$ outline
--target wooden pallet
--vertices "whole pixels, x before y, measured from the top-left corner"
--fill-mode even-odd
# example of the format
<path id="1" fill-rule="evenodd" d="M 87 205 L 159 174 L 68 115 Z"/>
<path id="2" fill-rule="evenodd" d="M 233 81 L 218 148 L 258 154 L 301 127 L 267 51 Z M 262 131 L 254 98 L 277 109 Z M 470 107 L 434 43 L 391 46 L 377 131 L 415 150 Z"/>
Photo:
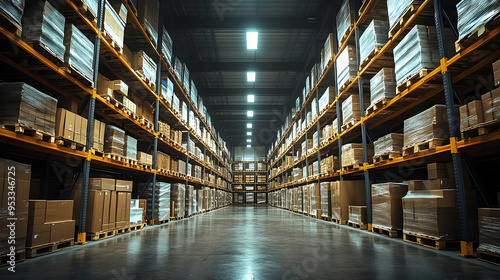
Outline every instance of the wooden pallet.
<path id="1" fill-rule="evenodd" d="M 420 6 L 424 1 L 420 0 L 416 1 L 413 1 L 404 11 L 399 18 L 395 21 L 393 26 L 390 28 L 389 33 L 389 39 L 391 39 L 402 27 L 415 12 Z"/>
<path id="2" fill-rule="evenodd" d="M 348 78 L 339 88 L 339 92 L 341 92 L 345 90 L 352 82 L 356 80 L 356 78 Z"/>
<path id="3" fill-rule="evenodd" d="M 344 172 L 352 170 L 358 169 L 363 167 L 363 163 L 356 163 L 354 164 L 342 167 L 342 171 Z"/>
<path id="4" fill-rule="evenodd" d="M 81 72 L 80 70 L 76 69 L 73 65 L 69 64 L 63 64 L 59 66 L 61 69 L 75 78 L 83 84 L 91 88 L 95 87 L 91 77 L 88 77 Z"/>
<path id="5" fill-rule="evenodd" d="M 401 157 L 402 153 L 401 151 L 393 151 L 391 152 L 385 153 L 381 155 L 374 156 L 373 158 L 373 162 L 374 164 L 382 162 L 389 160 L 392 160 L 396 158 Z"/>
<path id="6" fill-rule="evenodd" d="M 5 29 L 12 33 L 18 37 L 21 37 L 22 33 L 22 26 L 18 23 L 9 15 L 2 9 L 0 9 L 0 25 Z"/>
<path id="7" fill-rule="evenodd" d="M 25 260 L 26 253 L 25 255 L 25 249 L 23 249 L 15 252 L 14 259 L 15 263 L 21 262 Z M 11 260 L 11 256 L 10 256 L 7 254 L 0 256 L 0 267 L 4 267 L 9 265 L 9 263 Z"/>
<path id="8" fill-rule="evenodd" d="M 154 127 L 152 123 L 147 119 L 143 116 L 139 116 L 139 123 L 143 126 L 144 126 L 149 129 L 152 130 L 154 129 Z"/>
<path id="9" fill-rule="evenodd" d="M 360 121 L 358 120 L 353 119 L 351 120 L 347 123 L 342 125 L 341 128 L 342 132 L 343 132 L 350 129 L 351 128 L 357 123 Z"/>
<path id="10" fill-rule="evenodd" d="M 499 129 L 500 129 L 500 120 L 494 120 L 488 122 L 482 123 L 472 127 L 467 128 L 461 131 L 462 137 L 462 139 L 467 139 L 486 134 L 493 132 Z"/>
<path id="11" fill-rule="evenodd" d="M 426 150 L 435 149 L 435 148 L 443 145 L 444 141 L 443 139 L 432 139 L 430 140 L 429 140 L 414 144 L 403 148 L 402 153 L 402 157 L 407 156 L 416 153 L 421 152 Z"/>
<path id="12" fill-rule="evenodd" d="M 72 0 L 73 3 L 77 6 L 81 13 L 87 17 L 87 19 L 95 24 L 97 24 L 97 17 L 95 13 L 95 12 L 90 10 L 87 4 L 84 0 Z"/>
<path id="13" fill-rule="evenodd" d="M 54 143 L 55 139 L 54 135 L 28 125 L 20 123 L 8 123 L 4 125 L 5 128 L 11 131 L 31 137 L 37 140 L 44 141 L 50 143 Z"/>
<path id="14" fill-rule="evenodd" d="M 339 46 L 343 46 L 342 45 L 347 39 L 349 34 L 352 30 L 354 27 L 353 23 L 352 25 L 351 23 L 345 32 L 342 36 L 339 41 Z"/>
<path id="15" fill-rule="evenodd" d="M 481 248 L 478 248 L 476 251 L 476 257 L 480 260 L 497 265 L 500 265 L 500 254 L 495 253 Z"/>
<path id="16" fill-rule="evenodd" d="M 45 44 L 39 41 L 32 41 L 30 42 L 26 42 L 27 46 L 28 45 L 36 51 L 55 64 L 59 64 L 64 62 L 64 58 L 61 56 L 57 54 Z"/>
<path id="17" fill-rule="evenodd" d="M 373 226 L 372 227 L 372 232 L 378 234 L 387 236 L 391 238 L 397 237 L 402 235 L 402 230 L 400 229 L 392 229 L 383 227 Z"/>
<path id="18" fill-rule="evenodd" d="M 171 221 L 175 221 L 178 220 L 176 221 L 184 219 L 186 217 L 170 217 L 169 220 Z M 209 211 L 211 211 L 210 209 Z"/>
<path id="19" fill-rule="evenodd" d="M 334 223 L 336 223 L 342 225 L 347 225 L 348 221 L 349 220 L 343 220 L 333 219 L 333 217 L 331 221 Z"/>
<path id="20" fill-rule="evenodd" d="M 122 160 L 125 164 L 133 166 L 138 166 L 138 161 L 133 159 L 126 158 L 122 158 Z"/>
<path id="21" fill-rule="evenodd" d="M 141 24 L 142 28 L 145 30 L 146 34 L 148 37 L 148 38 L 154 46 L 156 49 L 157 47 L 157 43 L 155 39 L 148 28 L 143 24 Z M 162 36 L 162 34 L 160 33 L 158 34 L 156 35 L 158 36 Z"/>
<path id="22" fill-rule="evenodd" d="M 152 165 L 148 164 L 140 163 L 137 165 L 143 169 L 147 169 L 151 170 L 152 169 Z"/>
<path id="23" fill-rule="evenodd" d="M 365 116 L 369 116 L 370 115 L 384 106 L 390 101 L 391 101 L 392 98 L 383 98 L 376 101 L 376 102 L 368 106 L 368 107 L 365 111 Z"/>
<path id="24" fill-rule="evenodd" d="M 148 87 L 149 87 L 154 91 L 155 91 L 156 85 L 155 81 L 153 80 L 149 77 L 147 77 L 143 71 L 144 70 L 139 69 L 135 71 L 138 77 L 139 75 L 140 79 L 146 83 Z"/>
<path id="25" fill-rule="evenodd" d="M 449 249 L 455 249 L 460 248 L 460 241 L 454 240 L 446 240 L 428 236 L 407 232 L 403 232 L 403 240 L 407 242 L 438 250 Z"/>
<path id="26" fill-rule="evenodd" d="M 421 79 L 426 76 L 431 72 L 434 70 L 432 69 L 427 68 L 423 68 L 418 71 L 407 78 L 397 86 L 397 93 L 399 94 L 405 90 L 410 88 L 410 87 Z"/>
<path id="27" fill-rule="evenodd" d="M 102 35 L 102 39 L 108 43 L 118 54 L 123 55 L 123 48 L 119 46 L 117 42 L 114 41 L 108 33 L 104 30 L 103 29 Z"/>
<path id="28" fill-rule="evenodd" d="M 330 221 L 331 222 L 332 221 L 331 218 L 323 216 L 321 216 L 320 219 L 326 221 Z"/>
<path id="29" fill-rule="evenodd" d="M 375 47 L 367 56 L 360 64 L 360 69 L 361 69 L 365 68 L 374 57 L 379 53 L 382 48 L 382 46 L 375 46 Z"/>
<path id="30" fill-rule="evenodd" d="M 70 248 L 74 246 L 74 239 L 72 238 L 70 239 L 59 242 L 46 244 L 38 246 L 32 247 L 27 247 L 26 250 L 26 258 L 33 258 L 44 255 L 57 252 L 66 249 Z"/>
<path id="31" fill-rule="evenodd" d="M 91 149 L 91 153 L 96 156 L 103 157 L 104 157 L 104 153 L 102 151 L 98 151 L 94 149 Z"/>
<path id="32" fill-rule="evenodd" d="M 132 225 L 130 226 L 128 231 L 130 232 L 131 231 L 140 230 L 147 226 L 147 224 L 145 223 L 140 223 L 142 224 Z"/>
<path id="33" fill-rule="evenodd" d="M 500 26 L 500 16 L 497 16 L 488 22 L 483 24 L 478 27 L 468 35 L 459 40 L 458 39 L 455 43 L 456 52 L 459 53 L 463 51 L 470 46 L 475 43 L 483 37 L 485 36 L 491 31 Z"/>
<path id="34" fill-rule="evenodd" d="M 109 230 L 92 233 L 87 233 L 87 239 L 92 241 L 96 241 L 104 239 L 115 236 L 116 234 L 116 230 L 114 229 L 110 230 Z"/>
<path id="35" fill-rule="evenodd" d="M 74 142 L 73 140 L 67 139 L 61 136 L 56 136 L 55 138 L 55 142 L 58 146 L 62 146 L 73 150 L 84 151 L 85 149 L 85 145 L 80 143 Z"/>
<path id="36" fill-rule="evenodd" d="M 355 223 L 348 221 L 347 225 L 351 227 L 363 230 L 367 230 L 368 226 L 367 224 L 361 224 Z"/>
<path id="37" fill-rule="evenodd" d="M 118 161 L 122 162 L 123 156 L 121 155 L 117 155 L 110 153 L 104 153 L 104 157 L 115 161 Z"/>
<path id="38" fill-rule="evenodd" d="M 130 229 L 129 227 L 122 227 L 124 228 L 115 229 L 115 235 L 127 233 L 131 230 Z"/>

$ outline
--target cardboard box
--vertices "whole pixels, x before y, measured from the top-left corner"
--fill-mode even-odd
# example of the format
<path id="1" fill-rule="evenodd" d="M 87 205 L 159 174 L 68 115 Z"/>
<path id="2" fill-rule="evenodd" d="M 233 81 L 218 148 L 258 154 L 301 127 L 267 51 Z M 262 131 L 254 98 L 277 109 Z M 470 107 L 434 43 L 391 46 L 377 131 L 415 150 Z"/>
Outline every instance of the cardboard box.
<path id="1" fill-rule="evenodd" d="M 500 84 L 500 69 L 494 72 L 494 84 L 495 86 L 499 86 Z"/>
<path id="2" fill-rule="evenodd" d="M 482 102 L 478 100 L 471 101 L 473 102 L 468 103 L 469 119 L 470 126 L 473 126 L 484 122 L 483 115 L 483 113 Z"/>
<path id="3" fill-rule="evenodd" d="M 81 144 L 82 142 L 82 135 L 81 131 L 82 129 L 81 125 L 82 125 L 81 121 L 82 117 L 78 115 L 75 114 L 74 119 L 75 117 L 74 124 L 74 141 Z"/>
<path id="4" fill-rule="evenodd" d="M 448 168 L 446 163 L 430 163 L 432 164 L 428 164 L 427 167 L 428 179 L 448 178 L 449 178 L 448 169 Z"/>
<path id="5" fill-rule="evenodd" d="M 408 193 L 408 185 L 401 183 L 381 183 L 381 184 L 372 184 L 372 210 L 373 226 L 389 229 L 397 229 L 402 230 L 403 226 L 403 217 L 402 198 Z"/>
<path id="6" fill-rule="evenodd" d="M 118 192 L 132 192 L 132 190 L 133 182 L 131 181 L 120 180 L 116 180 L 115 186 L 115 190 Z"/>
<path id="7" fill-rule="evenodd" d="M 429 180 L 429 186 L 431 190 L 446 189 L 454 189 L 456 188 L 455 183 L 453 179 L 443 178 L 438 178 L 440 179 L 435 179 Z"/>
<path id="8" fill-rule="evenodd" d="M 69 220 L 67 221 L 62 221 L 58 222 L 50 223 L 51 227 L 50 234 L 50 242 L 52 243 L 59 242 L 74 238 L 75 236 L 75 221 L 73 220 Z"/>
<path id="9" fill-rule="evenodd" d="M 496 252 L 500 251 L 500 239 L 498 236 L 498 229 L 500 226 L 500 208 L 479 208 L 478 211 L 479 233 L 479 248 L 484 249 L 491 252 Z"/>
<path id="10" fill-rule="evenodd" d="M 494 118 L 495 120 L 500 119 L 500 87 L 491 92 L 493 102 Z"/>
<path id="11" fill-rule="evenodd" d="M 102 231 L 102 220 L 103 216 L 104 198 L 104 191 L 89 190 L 88 195 L 87 208 L 86 227 L 85 225 L 86 232 L 92 233 L 96 233 Z"/>
<path id="12" fill-rule="evenodd" d="M 103 178 L 90 178 L 89 181 L 89 190 L 93 190 L 110 191 L 114 191 L 115 189 L 115 179 Z"/>
<path id="13" fill-rule="evenodd" d="M 500 60 L 499 60 L 495 62 L 491 65 L 493 66 L 493 70 L 494 72 L 500 70 Z"/>
<path id="14" fill-rule="evenodd" d="M 110 194 L 110 204 L 108 210 L 109 208 L 109 219 L 108 230 L 110 230 L 116 228 L 116 223 L 117 203 L 117 193 L 114 191 L 113 190 Z"/>
<path id="15" fill-rule="evenodd" d="M 352 223 L 359 225 L 366 225 L 367 223 L 367 206 L 356 206 L 350 205 L 349 208 L 349 222 Z"/>
<path id="16" fill-rule="evenodd" d="M 482 95 L 481 98 L 483 110 L 483 116 L 484 122 L 494 121 L 494 116 L 493 103 L 491 91 L 487 93 Z"/>
<path id="17" fill-rule="evenodd" d="M 116 192 L 117 196 L 116 219 L 116 228 L 122 228 L 126 226 L 126 224 L 124 223 L 126 212 L 125 206 L 127 197 L 127 193 L 125 192 Z"/>
<path id="18" fill-rule="evenodd" d="M 330 186 L 331 195 L 332 211 L 332 219 L 348 221 L 349 217 L 349 212 L 348 205 L 362 205 L 366 204 L 365 190 L 365 186 L 364 181 L 338 181 L 336 182 L 332 182 Z"/>
<path id="19" fill-rule="evenodd" d="M 43 224 L 34 224 L 28 226 L 27 231 L 26 246 L 29 247 L 33 247 L 42 245 L 50 243 L 51 231 L 51 224 L 47 224 L 41 223 Z"/>
<path id="20" fill-rule="evenodd" d="M 109 229 L 109 217 L 110 213 L 109 208 L 110 210 L 111 196 L 111 191 L 104 191 L 103 207 L 102 226 L 102 230 L 104 231 Z"/>
<path id="21" fill-rule="evenodd" d="M 130 222 L 131 202 L 131 192 L 127 192 L 126 195 L 125 210 L 125 214 L 124 218 L 125 226 L 130 226 Z"/>
<path id="22" fill-rule="evenodd" d="M 75 141 L 74 140 L 75 136 L 74 129 L 75 131 L 75 121 L 76 115 L 73 113 L 69 111 L 62 108 L 58 108 L 57 110 L 56 119 L 56 126 L 55 133 L 56 136 L 60 136 L 66 139 Z"/>
<path id="23" fill-rule="evenodd" d="M 468 106 L 466 105 L 464 105 L 459 107 L 460 117 L 460 130 L 463 130 L 469 127 L 470 127 L 469 120 Z"/>
<path id="24" fill-rule="evenodd" d="M 46 202 L 45 223 L 57 222 L 62 221 L 72 220 L 73 214 L 73 200 L 47 200 Z"/>
<path id="25" fill-rule="evenodd" d="M 39 225 L 45 223 L 46 201 L 47 200 L 29 200 L 28 222 L 28 225 Z"/>

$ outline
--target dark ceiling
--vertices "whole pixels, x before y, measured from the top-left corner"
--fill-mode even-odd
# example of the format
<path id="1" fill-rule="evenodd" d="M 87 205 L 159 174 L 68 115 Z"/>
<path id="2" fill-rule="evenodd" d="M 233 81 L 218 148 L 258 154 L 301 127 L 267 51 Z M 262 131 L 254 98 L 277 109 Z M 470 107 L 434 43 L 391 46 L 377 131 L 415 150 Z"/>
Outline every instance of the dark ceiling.
<path id="1" fill-rule="evenodd" d="M 165 24 L 174 42 L 174 55 L 186 63 L 208 110 L 215 127 L 230 147 L 246 145 L 247 133 L 246 122 L 252 122 L 252 145 L 261 146 L 269 146 L 275 140 L 276 132 L 281 126 L 294 100 L 304 86 L 307 74 L 317 60 L 327 35 L 331 31 L 335 12 L 341 1 L 309 0 L 207 0 L 203 1 L 183 0 L 167 0 L 163 3 Z M 246 32 L 252 29 L 259 32 L 258 50 L 246 50 Z M 246 81 L 246 71 L 256 71 L 256 83 Z M 255 94 L 255 103 L 247 103 L 247 94 Z M 254 117 L 246 117 L 247 110 L 254 110 Z"/>

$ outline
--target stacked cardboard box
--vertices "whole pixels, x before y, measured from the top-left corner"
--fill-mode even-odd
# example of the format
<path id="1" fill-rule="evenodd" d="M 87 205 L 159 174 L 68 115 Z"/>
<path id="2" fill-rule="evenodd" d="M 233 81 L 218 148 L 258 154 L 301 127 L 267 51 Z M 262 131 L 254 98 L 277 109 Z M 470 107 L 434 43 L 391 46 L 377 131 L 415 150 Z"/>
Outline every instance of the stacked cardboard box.
<path id="1" fill-rule="evenodd" d="M 435 139 L 445 140 L 449 138 L 449 131 L 445 105 L 434 105 L 434 106 L 404 121 L 404 147 L 410 146 L 417 143 Z"/>
<path id="2" fill-rule="evenodd" d="M 331 199 L 329 195 L 330 187 L 330 182 L 322 182 L 319 187 L 320 189 L 320 199 L 321 217 L 331 217 L 330 208 L 331 210 L 330 203 L 330 199 Z"/>
<path id="3" fill-rule="evenodd" d="M 160 5 L 158 0 L 144 0 L 142 1 L 138 1 L 137 12 L 137 17 L 139 21 L 145 28 L 152 38 L 153 43 L 157 45 L 158 39 L 158 26 Z"/>
<path id="4" fill-rule="evenodd" d="M 349 217 L 349 205 L 357 205 L 361 206 L 366 204 L 365 190 L 365 186 L 364 181 L 338 181 L 334 182 L 331 182 L 330 187 L 331 200 L 332 214 L 332 219 L 343 221 L 348 221 Z"/>
<path id="5" fill-rule="evenodd" d="M 21 123 L 43 131 L 53 135 L 55 134 L 55 125 L 57 105 L 57 100 L 39 91 L 25 83 L 21 82 L 16 83 L 0 83 L 0 124 L 15 123 Z"/>
<path id="6" fill-rule="evenodd" d="M 360 51 L 360 61 L 362 62 L 373 52 L 377 49 L 381 48 L 387 43 L 388 39 L 388 34 L 389 24 L 387 21 L 377 20 L 372 20 L 361 36 L 359 40 L 360 46 L 359 45 Z"/>
<path id="7" fill-rule="evenodd" d="M 135 52 L 132 55 L 132 68 L 141 74 L 144 75 L 145 79 L 147 79 L 153 82 L 154 83 L 156 82 L 157 66 L 155 62 L 143 51 L 139 51 Z"/>
<path id="8" fill-rule="evenodd" d="M 408 184 L 398 183 L 381 183 L 372 185 L 372 211 L 373 226 L 375 227 L 392 230 L 403 230 L 403 217 L 402 198 L 408 193 Z"/>
<path id="9" fill-rule="evenodd" d="M 481 101 L 477 100 L 472 101 L 465 105 L 464 105 L 459 108 L 460 114 L 460 127 L 461 131 L 463 131 L 470 127 L 474 127 L 479 124 L 488 122 L 500 119 L 500 87 L 490 92 L 486 93 L 481 96 Z"/>
<path id="10" fill-rule="evenodd" d="M 337 39 L 338 45 L 340 45 L 341 39 L 346 36 L 349 29 L 353 27 L 355 20 L 354 13 L 354 9 L 351 5 L 351 1 L 347 0 L 344 0 L 342 5 L 336 17 L 337 31 Z"/>
<path id="11" fill-rule="evenodd" d="M 136 160 L 137 158 L 137 139 L 134 138 L 130 136 L 126 135 L 125 137 L 124 148 L 124 152 L 123 156 L 126 158 Z"/>
<path id="12" fill-rule="evenodd" d="M 349 217 L 348 222 L 354 224 L 362 226 L 367 224 L 367 206 L 359 206 L 349 205 Z"/>
<path id="13" fill-rule="evenodd" d="M 182 183 L 175 183 L 171 184 L 171 199 L 170 199 L 174 204 L 174 210 L 172 214 L 171 212 L 171 217 L 177 217 L 175 218 L 184 217 L 185 215 L 185 191 L 186 185 Z"/>
<path id="14" fill-rule="evenodd" d="M 147 217 L 153 220 L 160 221 L 164 221 L 169 219 L 171 214 L 170 207 L 171 188 L 171 184 L 162 182 L 156 182 L 156 186 L 154 196 L 153 195 L 153 187 L 152 183 L 146 184 L 139 184 L 139 189 L 144 191 L 144 196 L 147 201 Z M 154 202 L 156 206 L 153 214 L 152 210 L 153 196 L 155 201 Z"/>
<path id="15" fill-rule="evenodd" d="M 105 153 L 109 153 L 114 155 L 118 155 L 122 156 L 124 153 L 125 136 L 125 132 L 121 129 L 111 125 L 106 125 L 105 137 L 104 150 Z"/>
<path id="16" fill-rule="evenodd" d="M 66 49 L 64 57 L 64 62 L 72 66 L 90 81 L 93 79 L 93 70 L 92 65 L 93 61 L 94 45 L 75 25 L 71 24 L 67 24 L 65 28 L 64 39 L 64 44 Z"/>
<path id="17" fill-rule="evenodd" d="M 494 63 L 493 64 L 494 81 L 494 85 L 496 86 L 500 86 L 500 60 L 499 60 Z"/>
<path id="18" fill-rule="evenodd" d="M 415 1 L 411 0 L 404 0 L 400 1 L 394 0 L 388 0 L 387 3 L 387 9 L 389 20 L 391 30 L 395 24 L 396 23 L 397 23 L 399 18 L 408 7 L 409 6 Z"/>
<path id="19" fill-rule="evenodd" d="M 342 167 L 345 167 L 353 165 L 358 164 L 362 165 L 364 163 L 363 148 L 363 144 L 357 143 L 349 143 L 351 144 L 346 144 L 342 146 Z M 367 144 L 367 149 L 368 163 L 372 163 L 373 155 L 373 147 L 371 144 Z"/>
<path id="20" fill-rule="evenodd" d="M 56 123 L 55 136 L 61 137 L 65 139 L 70 140 L 83 145 L 86 145 L 87 137 L 87 130 L 88 120 L 80 116 L 62 108 L 58 108 L 56 116 Z"/>
<path id="21" fill-rule="evenodd" d="M 309 193 L 309 214 L 317 217 L 317 218 L 321 217 L 322 213 L 321 210 L 321 199 L 320 184 L 318 183 L 313 183 L 315 184 L 310 184 L 308 185 Z"/>
<path id="22" fill-rule="evenodd" d="M 162 50 L 162 55 L 164 55 L 166 60 L 169 64 L 172 62 L 172 58 L 173 42 L 168 32 L 165 27 L 163 27 L 162 38 L 162 47 L 161 52 Z"/>
<path id="23" fill-rule="evenodd" d="M 27 247 L 34 247 L 51 243 L 55 243 L 69 240 L 74 238 L 75 230 L 75 220 L 72 220 L 73 212 L 73 200 L 29 200 L 29 211 L 28 226 L 26 244 Z"/>
<path id="24" fill-rule="evenodd" d="M 109 97 L 121 103 L 128 109 L 135 114 L 137 111 L 137 105 L 133 102 L 127 98 L 128 94 L 128 85 L 121 80 L 110 80 L 104 76 L 98 73 L 97 94 L 105 98 Z"/>
<path id="25" fill-rule="evenodd" d="M 157 169 L 161 169 L 170 170 L 170 156 L 159 151 L 158 150 L 157 157 Z"/>
<path id="26" fill-rule="evenodd" d="M 63 60 L 66 47 L 63 42 L 64 38 L 65 17 L 53 6 L 47 0 L 37 0 L 25 6 L 24 13 L 22 20 L 22 26 L 23 30 L 22 35 L 22 39 L 26 42 L 33 42 L 48 50 L 49 53 L 54 56 L 62 62 Z"/>
<path id="27" fill-rule="evenodd" d="M 119 15 L 107 0 L 106 2 L 104 12 L 104 22 L 103 22 L 105 34 L 115 43 L 121 48 L 124 49 L 124 43 L 123 45 L 124 37 L 125 25 L 126 23 Z"/>
<path id="28" fill-rule="evenodd" d="M 151 165 L 153 164 L 153 156 L 149 154 L 139 151 L 137 153 L 137 160 L 140 164 Z"/>
<path id="29" fill-rule="evenodd" d="M 351 94 L 346 100 L 342 102 L 342 115 L 343 125 L 347 124 L 351 122 L 357 122 L 361 120 L 361 113 L 362 115 L 361 109 L 360 96 L 357 94 Z M 369 98 L 368 96 L 364 96 L 364 108 L 366 108 L 369 103 Z"/>
<path id="30" fill-rule="evenodd" d="M 337 156 L 333 156 L 333 155 L 322 159 L 321 162 L 321 173 L 329 173 L 334 172 L 340 169 L 339 160 Z"/>
<path id="31" fill-rule="evenodd" d="M 479 234 L 479 248 L 496 254 L 500 254 L 500 239 L 498 235 L 500 231 L 500 208 L 478 208 Z"/>
<path id="32" fill-rule="evenodd" d="M 378 100 L 387 99 L 393 99 L 396 95 L 396 84 L 394 68 L 382 68 L 370 81 L 370 104 L 375 104 Z"/>
<path id="33" fill-rule="evenodd" d="M 403 141 L 403 134 L 395 133 L 390 133 L 378 139 L 373 143 L 374 149 L 374 157 L 377 157 L 381 155 L 396 152 L 394 153 L 399 153 L 402 151 Z"/>
<path id="34" fill-rule="evenodd" d="M 333 39 L 333 34 L 331 33 L 328 35 L 321 53 L 322 68 L 321 69 L 323 73 L 325 71 L 329 61 L 334 56 Z M 298 109 L 296 105 L 296 112 L 298 112 Z"/>
<path id="35" fill-rule="evenodd" d="M 97 151 L 102 152 L 104 151 L 104 146 L 105 132 L 106 124 L 97 120 L 94 119 L 93 130 L 93 136 L 92 134 L 93 143 L 92 148 Z"/>
<path id="36" fill-rule="evenodd" d="M 456 5 L 458 16 L 458 20 L 457 27 L 459 34 L 459 40 L 467 36 L 474 31 L 479 27 L 495 18 L 499 13 L 499 6 L 498 2 L 494 1 L 484 1 L 462 0 Z"/>
<path id="37" fill-rule="evenodd" d="M 4 159 L 0 159 L 0 246 L 0 255 L 13 254 L 12 251 L 17 252 L 24 249 L 27 238 L 28 214 L 28 202 L 30 190 L 31 174 L 31 166 Z M 15 223 L 15 232 L 8 226 L 12 223 L 11 218 L 16 218 Z M 15 201 L 15 214 L 8 210 L 14 200 Z M 13 244 L 11 240 L 15 240 Z M 13 236 L 13 238 L 8 238 Z"/>
<path id="38" fill-rule="evenodd" d="M 357 75 L 358 65 L 357 67 L 356 52 L 356 47 L 352 45 L 348 45 L 338 56 L 336 65 L 337 69 L 337 75 L 338 89 L 342 88 L 343 85 L 351 78 L 355 78 Z"/>

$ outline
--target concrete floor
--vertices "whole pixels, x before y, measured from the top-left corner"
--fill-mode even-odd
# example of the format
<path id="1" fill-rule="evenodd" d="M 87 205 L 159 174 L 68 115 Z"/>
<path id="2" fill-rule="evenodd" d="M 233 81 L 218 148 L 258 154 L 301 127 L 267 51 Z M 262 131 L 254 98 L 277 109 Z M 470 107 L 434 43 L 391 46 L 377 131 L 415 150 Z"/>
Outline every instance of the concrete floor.
<path id="1" fill-rule="evenodd" d="M 112 279 L 121 280 L 144 279 L 372 279 L 500 279 L 500 267 L 472 259 L 459 259 L 457 251 L 438 251 L 406 243 L 399 239 L 395 240 L 358 230 L 306 217 L 272 207 L 233 206 L 162 226 L 149 227 L 143 230 L 73 248 L 60 252 L 25 261 L 16 265 L 16 273 L 9 272 L 4 268 L 0 270 L 0 279 Z"/>

